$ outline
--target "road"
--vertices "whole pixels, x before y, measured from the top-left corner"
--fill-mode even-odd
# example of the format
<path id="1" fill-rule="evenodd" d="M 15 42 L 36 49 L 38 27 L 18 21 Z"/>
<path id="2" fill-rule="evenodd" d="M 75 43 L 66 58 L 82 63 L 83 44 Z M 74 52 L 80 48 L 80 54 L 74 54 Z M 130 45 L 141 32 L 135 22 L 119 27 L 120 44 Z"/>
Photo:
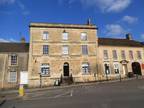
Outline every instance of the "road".
<path id="1" fill-rule="evenodd" d="M 68 88 L 59 89 L 55 90 L 48 90 L 31 93 L 27 94 L 27 96 L 22 100 L 14 100 L 8 101 L 0 108 L 144 108 L 144 80 L 132 80 L 130 81 L 117 82 L 109 83 L 101 83 L 83 87 L 83 86 Z"/>

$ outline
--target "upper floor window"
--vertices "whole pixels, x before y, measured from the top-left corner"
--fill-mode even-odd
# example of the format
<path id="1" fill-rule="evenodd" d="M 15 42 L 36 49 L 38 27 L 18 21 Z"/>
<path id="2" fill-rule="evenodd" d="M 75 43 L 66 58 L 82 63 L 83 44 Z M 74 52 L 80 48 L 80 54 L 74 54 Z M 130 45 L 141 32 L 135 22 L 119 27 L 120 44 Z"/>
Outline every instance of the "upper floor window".
<path id="1" fill-rule="evenodd" d="M 142 51 L 137 51 L 137 57 L 138 59 L 142 59 L 141 52 Z"/>
<path id="2" fill-rule="evenodd" d="M 15 71 L 11 71 L 10 70 L 9 75 L 8 79 L 9 77 L 8 82 L 14 83 L 17 82 L 17 72 Z"/>
<path id="3" fill-rule="evenodd" d="M 86 41 L 87 39 L 87 33 L 81 33 L 81 39 L 82 41 Z"/>
<path id="4" fill-rule="evenodd" d="M 62 39 L 64 40 L 68 40 L 68 33 L 67 32 L 63 32 L 62 35 Z"/>
<path id="5" fill-rule="evenodd" d="M 88 49 L 87 45 L 82 45 L 82 54 L 84 55 L 88 55 Z"/>
<path id="6" fill-rule="evenodd" d="M 11 57 L 11 65 L 17 65 L 17 55 L 16 54 L 12 54 Z"/>
<path id="7" fill-rule="evenodd" d="M 42 64 L 41 67 L 41 75 L 49 75 L 50 73 L 50 68 L 49 64 Z"/>
<path id="8" fill-rule="evenodd" d="M 68 46 L 66 45 L 62 47 L 62 54 L 67 55 L 69 51 Z"/>
<path id="9" fill-rule="evenodd" d="M 114 50 L 112 51 L 113 57 L 113 59 L 115 60 L 119 59 L 118 58 L 116 50 Z"/>
<path id="10" fill-rule="evenodd" d="M 129 52 L 129 57 L 132 61 L 134 59 L 133 52 L 131 49 Z"/>
<path id="11" fill-rule="evenodd" d="M 121 52 L 121 57 L 124 61 L 126 58 L 125 51 L 123 49 Z"/>
<path id="12" fill-rule="evenodd" d="M 48 54 L 49 53 L 49 49 L 48 45 L 43 45 L 43 54 Z"/>
<path id="13" fill-rule="evenodd" d="M 83 74 L 89 74 L 90 70 L 89 67 L 89 63 L 83 63 L 82 66 L 82 70 Z"/>
<path id="14" fill-rule="evenodd" d="M 109 51 L 105 50 L 103 52 L 104 59 L 107 60 L 108 58 L 108 52 Z"/>
<path id="15" fill-rule="evenodd" d="M 49 36 L 49 33 L 45 31 L 43 33 L 43 40 L 48 40 Z"/>

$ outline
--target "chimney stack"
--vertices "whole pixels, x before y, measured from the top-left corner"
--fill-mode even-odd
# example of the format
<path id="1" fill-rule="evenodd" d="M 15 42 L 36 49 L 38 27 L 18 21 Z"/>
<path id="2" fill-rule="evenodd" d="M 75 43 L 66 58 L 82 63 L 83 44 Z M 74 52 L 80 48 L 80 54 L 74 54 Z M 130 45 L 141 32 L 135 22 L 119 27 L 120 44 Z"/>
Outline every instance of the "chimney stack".
<path id="1" fill-rule="evenodd" d="M 131 33 L 127 33 L 129 34 L 126 34 L 126 39 L 128 40 L 132 40 L 132 36 Z"/>
<path id="2" fill-rule="evenodd" d="M 21 43 L 25 43 L 26 42 L 25 37 L 22 37 L 21 39 Z"/>
<path id="3" fill-rule="evenodd" d="M 89 18 L 88 17 L 87 24 L 88 25 L 92 25 L 91 19 Z"/>

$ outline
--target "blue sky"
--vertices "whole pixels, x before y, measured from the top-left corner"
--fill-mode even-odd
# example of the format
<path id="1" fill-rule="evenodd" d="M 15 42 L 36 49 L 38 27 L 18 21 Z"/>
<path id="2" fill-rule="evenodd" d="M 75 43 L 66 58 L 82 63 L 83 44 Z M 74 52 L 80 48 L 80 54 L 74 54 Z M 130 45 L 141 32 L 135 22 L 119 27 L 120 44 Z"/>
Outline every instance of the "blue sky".
<path id="1" fill-rule="evenodd" d="M 21 37 L 21 36 L 25 36 L 26 40 L 29 41 L 29 26 L 30 22 L 39 22 L 60 23 L 81 24 L 85 24 L 88 18 L 91 18 L 93 24 L 94 24 L 99 28 L 98 33 L 98 37 L 103 37 L 124 38 L 126 33 L 132 33 L 134 39 L 141 41 L 144 41 L 144 31 L 143 27 L 144 23 L 144 0 L 0 0 L 0 41 L 3 42 L 12 42 L 19 41 Z"/>

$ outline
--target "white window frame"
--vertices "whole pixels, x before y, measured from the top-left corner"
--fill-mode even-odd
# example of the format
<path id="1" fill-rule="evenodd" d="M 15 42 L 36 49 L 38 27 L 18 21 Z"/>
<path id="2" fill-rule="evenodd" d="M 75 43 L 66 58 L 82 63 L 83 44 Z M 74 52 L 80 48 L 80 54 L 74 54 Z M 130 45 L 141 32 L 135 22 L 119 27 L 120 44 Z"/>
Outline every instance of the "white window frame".
<path id="1" fill-rule="evenodd" d="M 63 32 L 62 34 L 62 38 L 64 41 L 68 40 L 68 36 L 69 36 L 68 32 Z"/>
<path id="2" fill-rule="evenodd" d="M 104 74 L 106 75 L 110 75 L 111 73 L 110 63 L 106 62 L 104 63 L 103 64 Z M 109 73 L 106 74 L 105 69 L 105 65 L 106 63 L 109 67 Z"/>
<path id="3" fill-rule="evenodd" d="M 64 45 L 62 48 L 62 54 L 64 55 L 68 55 L 69 53 L 69 49 L 68 45 Z"/>
<path id="4" fill-rule="evenodd" d="M 117 74 L 121 74 L 120 73 L 120 64 L 118 63 L 113 63 L 113 65 L 114 73 Z M 116 72 L 117 68 L 119 71 L 118 73 L 116 73 Z M 117 64 L 118 67 L 116 67 Z"/>
<path id="5" fill-rule="evenodd" d="M 83 41 L 87 41 L 87 39 L 88 37 L 86 32 L 82 32 L 81 35 L 81 40 Z"/>
<path id="6" fill-rule="evenodd" d="M 81 70 L 82 68 L 82 74 L 85 75 L 89 74 L 90 72 L 90 67 L 89 63 L 85 62 L 86 63 L 82 63 Z"/>
<path id="7" fill-rule="evenodd" d="M 103 54 L 104 60 L 108 60 L 109 58 L 108 50 L 107 50 L 103 50 Z M 105 51 L 107 52 L 107 58 L 105 55 Z"/>
<path id="8" fill-rule="evenodd" d="M 113 61 L 114 60 L 118 60 L 117 50 L 112 50 Z"/>
<path id="9" fill-rule="evenodd" d="M 88 55 L 88 45 L 83 45 L 81 46 L 82 50 L 82 55 Z"/>
<path id="10" fill-rule="evenodd" d="M 44 55 L 48 55 L 49 54 L 49 45 L 43 45 L 43 53 Z M 47 46 L 47 50 L 46 50 L 46 46 Z M 45 48 L 44 47 L 45 46 Z M 48 51 L 46 52 L 46 51 Z"/>
<path id="11" fill-rule="evenodd" d="M 45 63 L 46 64 L 41 64 L 40 69 L 40 73 L 43 77 L 44 76 L 50 75 L 50 65 Z M 43 70 L 43 67 L 47 72 L 45 73 L 41 70 Z M 46 69 L 47 69 L 48 70 L 46 70 Z"/>
<path id="12" fill-rule="evenodd" d="M 8 82 L 11 83 L 16 83 L 17 81 L 17 71 L 10 71 L 9 73 Z M 14 77 L 14 75 L 12 76 L 10 75 L 13 73 L 15 73 L 15 77 L 16 78 L 10 78 L 13 77 Z"/>
<path id="13" fill-rule="evenodd" d="M 10 63 L 13 67 L 13 65 L 17 65 L 18 63 L 18 58 L 17 54 L 11 54 L 10 57 Z M 13 57 L 17 58 L 16 59 L 16 63 L 12 62 L 13 61 L 12 58 Z"/>
<path id="14" fill-rule="evenodd" d="M 42 37 L 43 35 L 42 39 L 43 37 L 43 40 L 48 40 L 49 38 L 49 33 L 46 31 L 44 31 Z"/>

